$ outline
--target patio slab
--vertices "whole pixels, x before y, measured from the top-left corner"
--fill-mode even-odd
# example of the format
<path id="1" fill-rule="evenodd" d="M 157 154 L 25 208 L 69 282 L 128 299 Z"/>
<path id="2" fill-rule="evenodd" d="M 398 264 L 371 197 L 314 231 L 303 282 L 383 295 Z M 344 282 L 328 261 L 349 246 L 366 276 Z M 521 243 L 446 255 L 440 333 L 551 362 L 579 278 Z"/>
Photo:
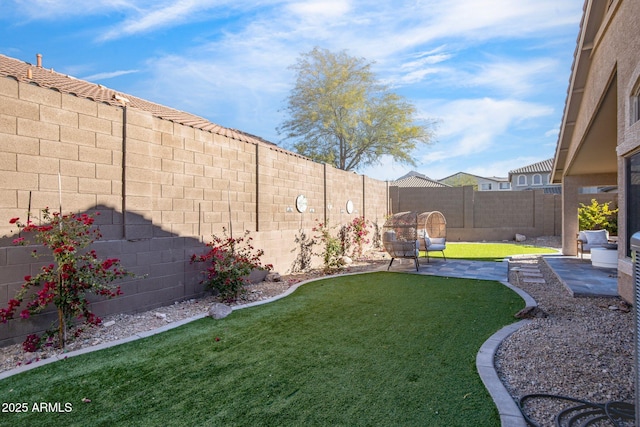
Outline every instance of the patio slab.
<path id="1" fill-rule="evenodd" d="M 508 279 L 508 262 L 491 262 L 460 260 L 445 260 L 438 258 L 431 258 L 429 262 L 421 257 L 419 265 L 419 270 L 417 273 L 412 260 L 401 260 L 401 263 L 394 263 L 388 271 L 413 272 L 419 274 L 438 276 L 473 279 L 504 281 Z M 386 265 L 383 269 L 386 270 Z"/>
<path id="2" fill-rule="evenodd" d="M 555 256 L 543 256 L 542 258 L 555 273 L 564 285 L 574 297 L 618 297 L 617 280 L 617 269 L 602 268 L 592 267 L 590 259 L 582 259 L 572 256 Z"/>

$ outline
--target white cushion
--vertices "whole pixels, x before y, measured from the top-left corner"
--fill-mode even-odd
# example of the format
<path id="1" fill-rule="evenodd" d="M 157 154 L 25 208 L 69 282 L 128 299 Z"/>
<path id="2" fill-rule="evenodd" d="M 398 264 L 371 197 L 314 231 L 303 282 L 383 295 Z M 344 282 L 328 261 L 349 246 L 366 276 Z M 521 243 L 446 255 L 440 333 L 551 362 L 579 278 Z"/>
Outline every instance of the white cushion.
<path id="1" fill-rule="evenodd" d="M 587 242 L 587 238 L 585 232 L 586 231 L 580 231 L 578 236 L 578 240 L 579 240 L 586 243 Z"/>
<path id="2" fill-rule="evenodd" d="M 605 230 L 591 230 L 587 231 L 583 231 L 587 239 L 587 243 L 591 246 L 603 245 L 607 243 L 608 239 L 608 232 Z"/>
<path id="3" fill-rule="evenodd" d="M 433 245 L 429 245 L 428 250 L 431 251 L 442 251 L 446 249 L 446 245 L 442 244 L 431 244 Z"/>
<path id="4" fill-rule="evenodd" d="M 442 251 L 447 248 L 446 247 L 446 238 L 431 238 L 427 239 L 427 249 L 431 251 Z"/>

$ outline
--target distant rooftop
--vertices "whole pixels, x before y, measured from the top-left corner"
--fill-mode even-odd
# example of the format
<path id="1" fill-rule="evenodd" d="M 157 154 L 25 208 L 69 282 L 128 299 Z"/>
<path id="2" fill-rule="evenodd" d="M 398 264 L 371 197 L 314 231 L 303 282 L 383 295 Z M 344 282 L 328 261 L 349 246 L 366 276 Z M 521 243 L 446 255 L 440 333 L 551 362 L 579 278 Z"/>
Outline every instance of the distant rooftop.
<path id="1" fill-rule="evenodd" d="M 550 173 L 552 169 L 553 163 L 553 158 L 546 160 L 516 169 L 509 171 L 509 175 L 515 174 L 530 173 Z"/>
<path id="2" fill-rule="evenodd" d="M 430 179 L 429 177 L 423 174 L 416 171 L 411 171 L 396 180 L 397 181 L 407 178 L 412 177 L 419 177 L 421 178 Z"/>
<path id="3" fill-rule="evenodd" d="M 486 180 L 490 180 L 498 182 L 507 182 L 510 180 L 506 177 L 498 177 L 494 176 L 490 177 L 484 177 L 477 175 L 461 171 L 454 174 L 448 176 L 439 180 L 441 182 L 446 182 L 446 181 L 456 177 L 463 176 L 472 177 L 478 179 Z"/>
<path id="4" fill-rule="evenodd" d="M 395 186 L 405 188 L 410 187 L 427 188 L 450 187 L 450 186 L 423 176 L 412 175 L 410 176 L 404 177 L 397 180 L 389 183 L 390 186 Z"/>

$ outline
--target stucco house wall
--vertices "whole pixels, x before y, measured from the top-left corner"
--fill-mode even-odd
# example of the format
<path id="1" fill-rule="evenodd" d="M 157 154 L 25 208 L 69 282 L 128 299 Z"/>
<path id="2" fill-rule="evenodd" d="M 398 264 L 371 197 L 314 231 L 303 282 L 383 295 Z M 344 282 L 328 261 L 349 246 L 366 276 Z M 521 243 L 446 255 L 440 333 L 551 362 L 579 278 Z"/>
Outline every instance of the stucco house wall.
<path id="1" fill-rule="evenodd" d="M 618 290 L 620 295 L 629 301 L 633 300 L 632 268 L 629 250 L 629 239 L 634 230 L 627 229 L 627 219 L 639 212 L 633 212 L 627 204 L 629 197 L 638 195 L 629 194 L 627 166 L 631 157 L 640 151 L 640 121 L 634 119 L 634 109 L 637 104 L 637 92 L 640 82 L 640 27 L 637 20 L 640 15 L 640 2 L 633 0 L 615 0 L 606 2 L 586 1 L 577 44 L 564 114 L 553 167 L 553 182 L 563 184 L 563 253 L 570 255 L 575 254 L 575 239 L 578 228 L 575 206 L 578 192 L 581 187 L 612 185 L 618 187 L 619 224 L 618 275 Z"/>

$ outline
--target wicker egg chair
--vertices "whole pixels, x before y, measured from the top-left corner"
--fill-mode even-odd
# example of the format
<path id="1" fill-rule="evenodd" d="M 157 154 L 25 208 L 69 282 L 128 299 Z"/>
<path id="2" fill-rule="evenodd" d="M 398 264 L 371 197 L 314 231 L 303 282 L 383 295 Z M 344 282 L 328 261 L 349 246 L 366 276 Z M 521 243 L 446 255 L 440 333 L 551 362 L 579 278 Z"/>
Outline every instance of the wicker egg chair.
<path id="1" fill-rule="evenodd" d="M 416 267 L 416 271 L 420 270 L 418 261 L 419 253 L 418 228 L 418 214 L 415 212 L 402 212 L 393 215 L 386 220 L 382 232 L 382 241 L 386 252 L 390 254 L 391 260 L 387 269 L 388 271 L 396 258 L 408 258 L 413 259 Z"/>

